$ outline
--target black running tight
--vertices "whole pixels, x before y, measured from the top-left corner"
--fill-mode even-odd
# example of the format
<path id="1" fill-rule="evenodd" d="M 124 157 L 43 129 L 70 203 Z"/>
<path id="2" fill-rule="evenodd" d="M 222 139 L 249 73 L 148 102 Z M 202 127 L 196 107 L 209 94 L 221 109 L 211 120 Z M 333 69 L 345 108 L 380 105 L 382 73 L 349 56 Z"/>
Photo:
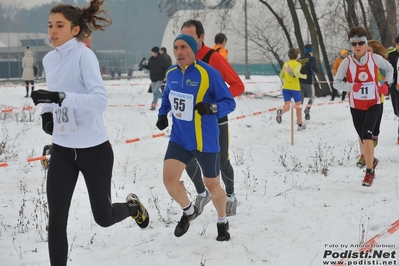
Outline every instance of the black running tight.
<path id="1" fill-rule="evenodd" d="M 350 108 L 350 109 L 352 116 L 353 123 L 357 133 L 361 140 L 367 139 L 371 140 L 372 138 L 373 132 L 378 121 L 380 117 L 382 109 L 381 104 L 377 104 L 372 106 L 367 110 L 361 110 L 353 108 Z"/>
<path id="2" fill-rule="evenodd" d="M 68 215 L 72 197 L 78 177 L 80 171 L 83 175 L 89 196 L 91 207 L 95 221 L 102 227 L 108 227 L 126 218 L 131 215 L 129 208 L 126 203 L 118 203 L 112 204 L 111 199 L 111 180 L 114 156 L 110 143 L 108 141 L 95 147 L 80 149 L 67 148 L 54 144 L 53 145 L 50 166 L 48 171 L 47 184 L 47 192 L 49 211 L 49 225 L 48 238 L 49 252 L 51 265 L 62 266 L 67 264 L 68 241 L 67 240 L 67 225 Z"/>

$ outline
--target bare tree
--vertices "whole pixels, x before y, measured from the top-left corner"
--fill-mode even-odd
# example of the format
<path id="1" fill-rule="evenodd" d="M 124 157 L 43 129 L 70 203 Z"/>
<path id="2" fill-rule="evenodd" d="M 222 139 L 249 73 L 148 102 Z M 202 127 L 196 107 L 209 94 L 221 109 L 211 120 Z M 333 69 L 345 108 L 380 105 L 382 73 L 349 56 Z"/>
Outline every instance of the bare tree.
<path id="1" fill-rule="evenodd" d="M 395 37 L 397 34 L 397 10 L 396 6 L 395 1 L 391 0 L 386 0 L 387 20 L 387 36 L 386 41 L 388 42 L 383 44 L 387 47 L 392 46 L 396 45 L 395 44 Z"/>
<path id="2" fill-rule="evenodd" d="M 321 83 L 320 89 L 316 90 L 316 95 L 323 96 L 330 94 L 330 84 L 333 79 L 330 62 L 338 55 L 337 51 L 341 50 L 343 45 L 347 45 L 347 39 L 346 34 L 351 27 L 361 25 L 370 33 L 369 27 L 372 15 L 374 17 L 382 43 L 386 46 L 392 45 L 394 39 L 397 31 L 397 18 L 396 4 L 394 0 L 330 0 L 327 7 L 323 8 L 323 13 L 317 12 L 313 0 L 297 0 L 303 13 L 310 37 L 314 50 L 314 54 L 317 59 L 317 67 L 324 70 L 328 78 L 328 82 L 324 82 L 325 78 L 323 71 L 319 71 L 318 79 Z M 257 0 L 272 14 L 281 30 L 286 42 L 285 46 L 292 47 L 296 45 L 303 51 L 304 43 L 301 25 L 298 16 L 294 0 L 285 0 L 286 6 L 281 8 L 282 1 L 277 3 L 271 0 Z M 274 43 L 275 33 L 270 36 L 262 34 L 260 30 L 256 30 L 256 26 L 261 24 L 259 17 L 266 19 L 267 16 L 258 16 L 258 20 L 257 25 L 253 23 L 250 28 L 251 33 L 248 37 L 252 44 L 262 49 L 266 58 L 272 62 L 277 62 L 281 66 L 283 62 L 282 58 L 286 56 L 286 51 Z M 167 8 L 168 12 L 182 6 L 194 5 L 200 3 L 214 10 L 224 7 L 222 17 L 228 19 L 229 8 L 235 5 L 237 0 L 214 0 L 212 2 L 217 4 L 210 5 L 208 0 L 194 0 L 190 1 L 184 0 L 162 0 L 163 8 Z M 284 17 L 283 13 L 279 12 L 279 9 L 286 9 L 288 6 L 289 17 Z M 321 30 L 320 19 L 324 19 L 323 31 Z M 325 44 L 325 37 L 332 45 Z M 236 34 L 241 35 L 238 29 Z M 268 27 L 262 27 L 264 31 Z M 378 39 L 376 36 L 371 37 Z"/>
<path id="3" fill-rule="evenodd" d="M 329 82 L 325 82 L 325 77 L 323 71 L 319 71 L 317 74 L 320 88 L 319 95 L 317 96 L 323 96 L 330 95 L 331 90 L 330 85 L 332 84 L 333 78 L 328 58 L 326 50 L 326 46 L 324 44 L 324 39 L 322 33 L 316 13 L 314 5 L 313 0 L 308 0 L 310 12 L 309 11 L 305 0 L 299 0 L 303 11 L 304 11 L 305 15 L 308 25 L 312 42 L 317 45 L 314 45 L 315 53 L 316 58 L 320 58 L 319 47 L 320 47 L 321 52 Z M 317 60 L 317 65 L 318 69 L 322 70 L 321 61 L 322 60 Z"/>

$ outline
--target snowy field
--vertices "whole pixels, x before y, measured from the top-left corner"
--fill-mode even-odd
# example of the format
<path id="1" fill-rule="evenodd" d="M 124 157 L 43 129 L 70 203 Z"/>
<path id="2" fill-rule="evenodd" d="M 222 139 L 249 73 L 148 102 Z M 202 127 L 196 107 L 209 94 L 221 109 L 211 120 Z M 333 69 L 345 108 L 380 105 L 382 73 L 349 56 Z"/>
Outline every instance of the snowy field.
<path id="1" fill-rule="evenodd" d="M 157 112 L 149 110 L 152 94 L 147 93 L 149 79 L 105 81 L 109 97 L 109 107 L 103 115 L 115 157 L 112 188 L 112 201 L 117 202 L 124 201 L 127 194 L 133 192 L 139 196 L 150 212 L 150 226 L 141 230 L 131 218 L 108 228 L 102 228 L 94 222 L 83 177 L 78 180 L 71 206 L 68 229 L 70 266 L 129 265 L 230 265 L 313 266 L 328 265 L 350 253 L 353 257 L 344 261 L 349 265 L 399 265 L 396 253 L 399 246 L 399 194 L 398 179 L 399 147 L 396 143 L 398 122 L 393 113 L 390 100 L 385 102 L 379 142 L 374 155 L 380 159 L 373 187 L 361 187 L 365 170 L 355 167 L 359 151 L 356 134 L 352 124 L 348 104 L 336 101 L 329 105 L 329 97 L 317 98 L 305 131 L 294 133 L 294 146 L 291 142 L 290 112 L 284 115 L 282 125 L 275 122 L 275 108 L 282 106 L 283 101 L 279 94 L 280 82 L 277 76 L 266 77 L 254 76 L 245 82 L 247 92 L 257 93 L 249 96 L 237 98 L 237 108 L 230 116 L 230 158 L 235 171 L 235 190 L 238 201 L 237 215 L 229 218 L 231 239 L 227 242 L 216 242 L 216 213 L 212 204 L 207 205 L 203 214 L 193 221 L 188 232 L 179 239 L 172 233 L 183 212 L 169 196 L 162 182 L 162 164 L 168 141 L 169 127 L 163 134 L 156 128 Z M 41 156 L 43 146 L 52 142 L 51 138 L 41 130 L 40 107 L 22 109 L 33 105 L 30 99 L 23 98 L 25 90 L 22 84 L 0 85 L 0 203 L 0 266 L 23 265 L 49 265 L 46 228 L 47 207 L 45 189 L 46 174 L 38 161 L 27 162 L 28 158 Z M 195 188 L 185 173 L 182 177 L 191 199 L 195 200 Z M 369 253 L 357 253 L 362 247 L 368 250 L 368 243 L 378 244 Z M 45 84 L 37 84 L 35 89 L 46 89 Z M 366 255 L 367 259 L 352 258 L 356 255 Z"/>

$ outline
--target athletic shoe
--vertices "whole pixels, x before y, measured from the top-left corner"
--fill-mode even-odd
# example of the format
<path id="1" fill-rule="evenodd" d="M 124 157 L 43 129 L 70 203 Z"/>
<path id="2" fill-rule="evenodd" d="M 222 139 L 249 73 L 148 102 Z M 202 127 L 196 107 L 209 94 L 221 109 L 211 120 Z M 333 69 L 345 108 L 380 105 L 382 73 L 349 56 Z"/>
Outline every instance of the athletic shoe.
<path id="1" fill-rule="evenodd" d="M 190 222 L 200 215 L 198 214 L 198 210 L 194 205 L 194 213 L 190 215 L 188 215 L 183 212 L 181 219 L 176 226 L 174 233 L 176 237 L 179 237 L 185 234 L 188 230 L 190 226 Z"/>
<path id="2" fill-rule="evenodd" d="M 211 193 L 210 195 L 209 191 L 206 191 L 207 194 L 206 197 L 202 197 L 201 195 L 197 195 L 194 206 L 198 209 L 198 216 L 202 213 L 205 206 L 205 205 L 209 203 L 211 199 Z"/>
<path id="3" fill-rule="evenodd" d="M 131 193 L 127 196 L 126 201 L 128 204 L 129 208 L 133 208 L 137 209 L 137 214 L 133 216 L 134 215 L 130 216 L 136 221 L 137 225 L 141 228 L 145 228 L 148 226 L 149 222 L 149 215 L 146 209 L 139 199 L 135 194 Z"/>
<path id="4" fill-rule="evenodd" d="M 232 216 L 236 215 L 236 213 L 237 203 L 238 203 L 236 198 L 237 197 L 233 196 L 234 197 L 234 201 L 232 202 L 228 200 L 227 199 L 226 206 L 226 216 Z"/>
<path id="5" fill-rule="evenodd" d="M 357 167 L 362 168 L 365 166 L 366 166 L 365 158 L 362 156 L 360 156 L 358 162 L 356 164 Z"/>
<path id="6" fill-rule="evenodd" d="M 375 176 L 375 172 L 373 171 L 374 172 L 370 173 L 367 172 L 362 183 L 362 186 L 365 186 L 370 187 L 372 184 Z"/>
<path id="7" fill-rule="evenodd" d="M 52 151 L 52 145 L 45 145 L 43 149 L 42 156 L 46 156 L 51 155 Z M 48 156 L 47 158 L 40 161 L 43 169 L 46 170 L 49 168 L 50 160 L 50 159 Z"/>
<path id="8" fill-rule="evenodd" d="M 281 124 L 282 120 L 282 110 L 280 109 L 277 110 L 277 114 L 276 119 L 277 123 Z"/>
<path id="9" fill-rule="evenodd" d="M 228 241 L 230 238 L 229 229 L 229 225 L 228 221 L 225 223 L 217 223 L 217 227 L 218 235 L 216 239 L 218 241 Z"/>
<path id="10" fill-rule="evenodd" d="M 374 148 L 378 145 L 378 136 L 372 136 L 372 137 Z"/>
<path id="11" fill-rule="evenodd" d="M 299 124 L 297 130 L 300 131 L 302 131 L 306 129 L 306 125 L 304 124 L 300 125 Z"/>
<path id="12" fill-rule="evenodd" d="M 379 162 L 380 161 L 376 158 L 374 158 L 373 161 L 373 168 L 374 170 L 377 166 Z"/>
<path id="13" fill-rule="evenodd" d="M 310 120 L 310 108 L 308 107 L 307 108 L 306 107 L 304 111 L 305 115 L 305 120 Z"/>

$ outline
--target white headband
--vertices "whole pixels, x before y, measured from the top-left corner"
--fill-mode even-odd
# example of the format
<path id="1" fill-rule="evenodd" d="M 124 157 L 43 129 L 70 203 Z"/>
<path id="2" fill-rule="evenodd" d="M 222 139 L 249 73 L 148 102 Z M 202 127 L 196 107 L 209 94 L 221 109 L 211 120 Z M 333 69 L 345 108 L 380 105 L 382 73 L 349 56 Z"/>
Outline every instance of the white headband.
<path id="1" fill-rule="evenodd" d="M 350 42 L 354 42 L 354 40 L 357 40 L 364 41 L 367 46 L 367 37 L 365 36 L 360 37 L 356 35 L 355 36 L 350 38 L 349 40 Z"/>

